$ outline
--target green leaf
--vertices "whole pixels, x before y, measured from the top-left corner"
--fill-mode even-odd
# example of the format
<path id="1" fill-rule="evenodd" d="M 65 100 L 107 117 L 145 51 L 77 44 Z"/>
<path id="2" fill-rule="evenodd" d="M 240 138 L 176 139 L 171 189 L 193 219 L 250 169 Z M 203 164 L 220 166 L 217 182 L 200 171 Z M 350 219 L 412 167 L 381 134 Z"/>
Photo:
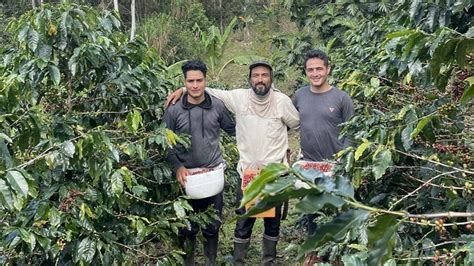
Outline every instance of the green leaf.
<path id="1" fill-rule="evenodd" d="M 243 198 L 241 204 L 241 208 L 247 203 L 256 197 L 267 183 L 271 182 L 280 176 L 291 171 L 288 167 L 283 164 L 276 163 L 272 163 L 267 166 L 261 170 L 260 174 L 255 177 L 245 189 Z"/>
<path id="2" fill-rule="evenodd" d="M 147 187 L 146 187 L 142 185 L 137 185 L 132 188 L 132 193 L 137 196 L 141 196 L 145 193 L 149 191 L 148 190 Z"/>
<path id="3" fill-rule="evenodd" d="M 422 0 L 415 0 L 411 2 L 410 10 L 409 11 L 410 19 L 414 21 L 417 25 L 418 21 L 416 21 L 416 17 L 418 16 L 419 12 L 423 12 L 422 4 Z"/>
<path id="4" fill-rule="evenodd" d="M 176 201 L 173 203 L 173 207 L 175 211 L 176 215 L 178 218 L 182 218 L 186 216 L 185 210 L 181 204 L 180 202 Z"/>
<path id="5" fill-rule="evenodd" d="M 471 84 L 470 86 L 466 86 L 466 87 L 462 96 L 460 100 L 461 104 L 463 104 L 463 105 L 469 102 L 474 95 L 474 85 Z M 474 77 L 469 77 L 472 79 L 474 78 Z"/>
<path id="6" fill-rule="evenodd" d="M 434 115 L 429 115 L 420 120 L 417 125 L 415 129 L 411 134 L 410 137 L 412 139 L 416 138 L 426 125 L 433 119 Z"/>
<path id="7" fill-rule="evenodd" d="M 412 125 L 408 125 L 407 127 L 402 130 L 401 134 L 401 138 L 403 146 L 406 152 L 407 151 L 412 147 L 413 141 L 411 137 L 411 133 L 413 132 L 413 127 Z"/>
<path id="8" fill-rule="evenodd" d="M 138 131 L 139 127 L 142 122 L 142 117 L 140 111 L 135 109 L 127 115 L 127 125 L 129 129 L 132 133 L 136 133 Z"/>
<path id="9" fill-rule="evenodd" d="M 54 207 L 52 207 L 49 211 L 49 221 L 51 225 L 53 228 L 58 227 L 61 223 L 61 216 L 57 209 Z"/>
<path id="10" fill-rule="evenodd" d="M 368 228 L 368 236 L 369 240 L 368 245 L 369 252 L 367 261 L 368 265 L 379 265 L 385 262 L 391 257 L 392 251 L 395 245 L 395 240 L 396 232 L 400 223 L 398 221 L 396 217 L 392 215 L 383 215 L 377 217 L 377 222 L 375 226 Z"/>
<path id="11" fill-rule="evenodd" d="M 455 50 L 460 39 L 451 39 L 443 44 L 438 46 L 434 52 L 430 64 L 430 66 L 433 78 L 436 81 L 440 81 L 446 79 L 440 72 L 441 67 L 443 64 L 447 64 L 453 60 L 453 54 L 455 54 Z M 445 82 L 435 82 L 439 90 L 444 90 Z"/>
<path id="12" fill-rule="evenodd" d="M 376 180 L 383 176 L 385 173 L 387 169 L 392 163 L 391 152 L 387 149 L 383 149 L 383 150 L 375 154 L 374 155 L 372 161 L 374 165 L 372 169 L 372 171 Z"/>
<path id="13" fill-rule="evenodd" d="M 474 53 L 474 39 L 462 39 L 464 40 L 460 41 L 456 48 L 455 57 L 456 57 L 456 61 L 460 67 L 468 67 L 469 65 L 469 60 L 467 59 L 470 54 Z"/>
<path id="14" fill-rule="evenodd" d="M 62 146 L 62 150 L 67 157 L 72 158 L 74 156 L 75 152 L 75 147 L 72 141 L 65 141 Z"/>
<path id="15" fill-rule="evenodd" d="M 133 172 L 128 169 L 128 168 L 124 166 L 120 168 L 120 170 L 122 174 L 124 181 L 128 189 L 131 189 L 133 185 L 132 182 L 133 176 Z"/>
<path id="16" fill-rule="evenodd" d="M 89 238 L 89 237 L 85 237 L 87 238 L 82 239 L 77 248 L 77 256 L 75 260 L 76 263 L 80 261 L 88 263 L 91 263 L 94 257 L 96 249 L 96 242 Z"/>
<path id="17" fill-rule="evenodd" d="M 52 80 L 54 85 L 59 85 L 60 81 L 60 72 L 57 66 L 53 65 L 49 65 L 48 68 L 49 68 L 49 72 L 51 80 Z"/>
<path id="18" fill-rule="evenodd" d="M 0 200 L 3 206 L 10 210 L 13 210 L 14 208 L 14 199 L 12 194 L 9 188 L 4 180 L 0 179 Z"/>
<path id="19" fill-rule="evenodd" d="M 52 48 L 51 46 L 47 44 L 42 44 L 44 45 L 41 45 L 38 51 L 38 56 L 45 61 L 49 61 L 51 57 L 52 53 Z"/>
<path id="20" fill-rule="evenodd" d="M 373 77 L 370 79 L 370 83 L 372 87 L 377 88 L 380 86 L 380 80 L 377 78 Z"/>
<path id="21" fill-rule="evenodd" d="M 383 265 L 384 266 L 396 266 L 397 264 L 396 265 L 396 260 L 394 259 L 390 259 L 386 261 Z"/>
<path id="22" fill-rule="evenodd" d="M 10 137 L 3 133 L 0 133 L 0 138 L 1 138 L 5 140 L 9 143 L 12 143 L 12 139 Z"/>
<path id="23" fill-rule="evenodd" d="M 37 47 L 39 40 L 39 35 L 37 31 L 31 28 L 28 32 L 28 41 L 27 39 L 28 47 L 33 51 L 35 51 Z"/>
<path id="24" fill-rule="evenodd" d="M 306 196 L 295 205 L 295 207 L 298 212 L 310 214 L 315 213 L 325 207 L 329 206 L 335 208 L 340 208 L 345 204 L 344 200 L 337 196 L 335 196 L 329 193 L 324 192 L 320 194 L 309 194 Z"/>
<path id="25" fill-rule="evenodd" d="M 343 239 L 350 230 L 359 226 L 366 221 L 369 215 L 369 212 L 362 210 L 352 210 L 347 211 L 336 216 L 331 222 L 320 225 L 316 230 L 314 234 L 310 235 L 303 244 L 299 250 L 298 257 L 301 258 L 307 251 L 314 250 L 321 246 L 330 241 L 339 241 Z"/>
<path id="26" fill-rule="evenodd" d="M 335 193 L 342 196 L 351 198 L 355 198 L 354 197 L 355 192 L 353 186 L 350 181 L 346 178 L 342 176 L 337 176 L 336 179 L 336 190 L 333 192 Z"/>
<path id="27" fill-rule="evenodd" d="M 4 141 L 0 141 L 0 158 L 3 159 L 4 163 L 6 168 L 13 168 L 14 164 L 14 162 L 12 158 L 9 150 L 7 145 L 6 145 Z"/>
<path id="28" fill-rule="evenodd" d="M 371 145 L 371 142 L 365 139 L 363 143 L 360 145 L 359 146 L 355 152 L 355 153 L 354 157 L 355 161 L 359 160 L 359 159 L 363 154 L 366 149 Z"/>
<path id="29" fill-rule="evenodd" d="M 342 262 L 345 264 L 343 265 L 360 266 L 365 266 L 367 265 L 365 262 L 367 256 L 366 253 L 358 253 L 354 254 L 350 254 L 342 256 Z"/>
<path id="30" fill-rule="evenodd" d="M 112 191 L 116 197 L 119 197 L 123 192 L 123 178 L 120 169 L 115 171 L 114 172 L 112 175 L 110 180 L 111 184 Z"/>
<path id="31" fill-rule="evenodd" d="M 22 197 L 26 198 L 28 194 L 28 185 L 25 178 L 24 177 L 21 173 L 21 172 L 14 170 L 12 170 L 7 172 L 6 178 L 12 188 Z"/>
<path id="32" fill-rule="evenodd" d="M 252 207 L 243 215 L 235 217 L 233 220 L 236 220 L 242 218 L 246 218 L 260 213 L 280 205 L 284 202 L 290 199 L 303 197 L 312 193 L 319 193 L 319 191 L 312 189 L 298 189 L 294 187 L 290 187 L 282 192 L 275 194 L 269 194 L 259 195 L 256 199 L 256 204 Z"/>
<path id="33" fill-rule="evenodd" d="M 402 37 L 407 35 L 411 35 L 411 34 L 416 32 L 416 30 L 410 29 L 406 30 L 403 30 L 395 32 L 392 32 L 386 35 L 386 40 L 390 40 L 395 38 Z"/>

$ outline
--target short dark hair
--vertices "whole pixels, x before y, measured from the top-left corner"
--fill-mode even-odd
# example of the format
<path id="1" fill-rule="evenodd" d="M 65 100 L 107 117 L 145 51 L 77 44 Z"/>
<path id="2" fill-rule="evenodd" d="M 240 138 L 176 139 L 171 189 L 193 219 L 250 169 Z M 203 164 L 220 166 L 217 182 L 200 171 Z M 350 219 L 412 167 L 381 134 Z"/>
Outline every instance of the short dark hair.
<path id="1" fill-rule="evenodd" d="M 185 78 L 186 78 L 186 73 L 191 70 L 195 70 L 200 71 L 203 73 L 204 77 L 206 77 L 207 69 L 206 65 L 201 61 L 199 60 L 189 60 L 182 65 L 182 71 Z"/>
<path id="2" fill-rule="evenodd" d="M 326 67 L 329 65 L 329 59 L 327 55 L 327 54 L 322 51 L 317 49 L 312 49 L 314 50 L 310 50 L 305 54 L 304 61 L 304 68 L 306 68 L 306 64 L 308 60 L 316 58 L 321 59 Z"/>

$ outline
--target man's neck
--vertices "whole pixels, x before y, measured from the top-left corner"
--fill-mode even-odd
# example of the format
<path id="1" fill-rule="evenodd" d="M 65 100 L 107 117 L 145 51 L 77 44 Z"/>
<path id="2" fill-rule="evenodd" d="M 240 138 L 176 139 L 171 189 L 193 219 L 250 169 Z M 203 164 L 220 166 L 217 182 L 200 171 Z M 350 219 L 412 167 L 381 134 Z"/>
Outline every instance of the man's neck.
<path id="1" fill-rule="evenodd" d="M 198 98 L 191 97 L 188 93 L 187 98 L 188 103 L 195 105 L 202 103 L 205 99 L 205 94 L 204 94 Z"/>
<path id="2" fill-rule="evenodd" d="M 312 92 L 317 93 L 323 93 L 328 91 L 332 88 L 331 87 L 328 83 L 324 83 L 323 85 L 319 86 L 315 86 L 311 85 L 310 88 Z"/>

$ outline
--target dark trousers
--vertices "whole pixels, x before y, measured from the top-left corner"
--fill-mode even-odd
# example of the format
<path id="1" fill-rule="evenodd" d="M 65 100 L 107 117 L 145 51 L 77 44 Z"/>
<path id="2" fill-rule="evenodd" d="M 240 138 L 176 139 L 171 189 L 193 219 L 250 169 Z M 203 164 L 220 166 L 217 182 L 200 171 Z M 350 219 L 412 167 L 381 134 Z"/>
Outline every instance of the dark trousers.
<path id="1" fill-rule="evenodd" d="M 186 228 L 180 230 L 180 236 L 188 238 L 192 240 L 196 238 L 196 236 L 200 229 L 202 229 L 202 233 L 205 238 L 209 238 L 218 237 L 221 222 L 219 219 L 215 219 L 209 224 L 206 227 L 202 228 L 197 224 L 191 221 L 191 229 L 189 230 Z M 223 192 L 222 192 L 214 196 L 202 199 L 191 199 L 187 201 L 192 207 L 195 213 L 199 213 L 203 212 L 209 208 L 212 204 L 217 211 L 219 218 L 223 217 L 222 216 L 223 202 Z"/>
<path id="2" fill-rule="evenodd" d="M 241 242 L 242 241 L 246 241 L 251 238 L 252 230 L 253 226 L 257 218 L 245 218 L 243 219 L 239 219 L 236 224 L 234 235 L 237 241 Z M 268 237 L 275 238 L 275 242 L 279 234 L 280 225 L 281 217 L 281 205 L 276 207 L 276 216 L 273 218 L 264 218 L 264 234 Z M 243 196 L 243 193 L 239 185 L 237 190 L 236 199 L 236 203 L 238 207 Z M 236 215 L 241 215 L 246 212 L 245 207 L 243 207 L 236 210 Z"/>
<path id="3" fill-rule="evenodd" d="M 307 229 L 308 235 L 313 235 L 315 232 L 317 228 L 317 224 L 314 221 L 315 218 L 319 216 L 318 214 L 308 214 L 306 215 L 307 223 Z"/>

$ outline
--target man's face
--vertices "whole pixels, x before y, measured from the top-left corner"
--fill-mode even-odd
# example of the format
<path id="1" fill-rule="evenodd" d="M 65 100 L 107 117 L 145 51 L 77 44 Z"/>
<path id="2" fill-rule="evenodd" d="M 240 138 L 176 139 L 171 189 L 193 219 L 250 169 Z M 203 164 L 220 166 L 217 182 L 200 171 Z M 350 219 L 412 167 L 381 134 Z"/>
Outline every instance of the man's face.
<path id="1" fill-rule="evenodd" d="M 266 95 L 269 91 L 271 87 L 272 81 L 270 69 L 264 66 L 256 66 L 258 67 L 254 67 L 251 71 L 250 78 L 250 83 L 253 90 L 257 95 L 261 96 Z"/>
<path id="2" fill-rule="evenodd" d="M 317 88 L 322 86 L 323 85 L 327 82 L 327 78 L 330 72 L 330 66 L 325 66 L 324 61 L 318 58 L 312 58 L 307 61 L 305 67 L 305 72 L 312 86 Z"/>
<path id="3" fill-rule="evenodd" d="M 206 80 L 204 76 L 203 72 L 202 72 L 198 70 L 190 70 L 186 72 L 185 82 L 185 86 L 190 97 L 196 100 L 203 98 L 204 92 L 206 85 Z"/>

